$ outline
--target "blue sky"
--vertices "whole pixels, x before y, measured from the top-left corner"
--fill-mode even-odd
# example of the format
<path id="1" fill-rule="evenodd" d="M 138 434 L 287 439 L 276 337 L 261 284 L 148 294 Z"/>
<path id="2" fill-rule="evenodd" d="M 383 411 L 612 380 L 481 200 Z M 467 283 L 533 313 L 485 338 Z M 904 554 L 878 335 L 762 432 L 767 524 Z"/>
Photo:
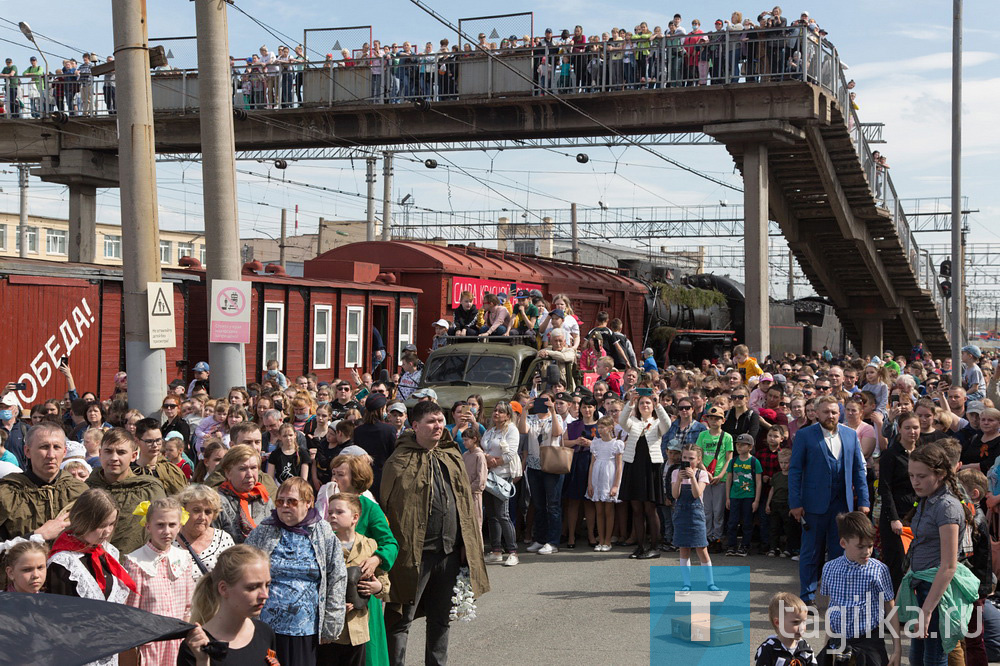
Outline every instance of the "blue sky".
<path id="1" fill-rule="evenodd" d="M 884 152 L 900 197 L 949 196 L 951 3 L 925 0 L 814 2 L 783 6 L 786 16 L 795 17 L 805 8 L 825 28 L 856 81 L 862 121 L 886 123 Z M 448 155 L 477 179 L 455 171 L 400 165 L 396 171 L 396 200 L 410 192 L 419 206 L 441 210 L 470 210 L 509 207 L 511 202 L 488 189 L 484 182 L 526 207 L 548 208 L 576 203 L 594 207 L 599 199 L 611 206 L 715 203 L 736 194 L 633 149 L 599 149 L 589 151 L 591 162 L 586 165 L 546 152 L 516 151 L 495 155 L 456 153 Z M 986 0 L 965 1 L 964 193 L 981 212 L 971 217 L 971 242 L 1000 242 L 1000 194 L 995 184 L 1000 172 L 1000 131 L 996 122 L 1000 105 L 1000 52 L 988 20 L 996 6 Z M 278 32 L 300 39 L 304 29 L 373 24 L 375 36 L 383 41 L 436 41 L 450 32 L 407 0 L 381 0 L 373 4 L 237 0 L 240 7 Z M 596 2 L 588 0 L 540 0 L 533 4 L 505 4 L 500 11 L 533 11 L 536 35 L 549 26 L 557 31 L 581 23 L 588 34 L 641 21 L 664 26 L 675 11 L 708 25 L 736 9 L 752 15 L 765 8 L 710 0 L 697 3 L 662 4 L 653 12 L 645 4 Z M 1 17 L 13 21 L 27 20 L 34 30 L 64 44 L 41 40 L 42 48 L 60 56 L 78 55 L 83 48 L 104 55 L 112 51 L 111 2 L 46 1 L 5 7 Z M 314 229 L 318 218 L 364 219 L 364 200 L 263 183 L 259 178 L 239 176 L 241 232 L 276 234 L 281 207 L 299 205 L 300 230 Z M 200 164 L 158 166 L 160 221 L 164 228 L 202 228 Z M 364 193 L 364 163 L 294 163 L 285 171 L 286 178 Z M 194 4 L 188 0 L 150 0 L 148 4 L 151 37 L 194 35 Z M 738 184 L 730 156 L 720 147 L 662 147 L 660 152 L 725 180 Z M 233 8 L 229 12 L 231 53 L 245 56 L 264 43 L 274 48 L 278 41 Z M 33 182 L 31 212 L 65 217 L 69 202 L 63 187 Z M 495 4 L 431 0 L 427 3 L 450 21 L 466 16 L 498 13 Z M 6 22 L 0 26 L 0 48 L 23 68 L 31 52 L 18 31 Z M 0 173 L 0 210 L 17 211 L 16 173 Z M 118 221 L 118 190 L 108 190 L 99 200 L 99 220 Z M 921 234 L 918 243 L 947 243 L 945 234 Z M 243 163 L 240 167 L 266 174 L 267 165 Z M 184 44 L 175 44 L 178 65 L 186 56 Z M 717 239 L 696 244 L 733 245 L 736 241 Z M 695 241 L 679 240 L 666 244 L 691 246 Z"/>

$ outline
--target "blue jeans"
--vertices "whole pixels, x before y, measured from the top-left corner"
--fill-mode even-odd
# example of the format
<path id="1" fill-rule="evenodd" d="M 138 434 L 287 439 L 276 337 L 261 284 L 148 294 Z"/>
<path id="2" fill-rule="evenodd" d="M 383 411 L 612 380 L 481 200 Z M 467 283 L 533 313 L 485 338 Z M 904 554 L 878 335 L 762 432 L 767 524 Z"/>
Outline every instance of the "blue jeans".
<path id="1" fill-rule="evenodd" d="M 935 636 L 922 639 L 911 639 L 910 662 L 911 666 L 948 666 L 948 655 L 944 652 L 940 637 L 937 633 L 939 629 L 939 611 L 935 608 L 930 620 L 931 631 Z M 915 585 L 916 598 L 919 605 L 923 604 L 931 588 L 931 582 L 920 581 Z"/>
<path id="2" fill-rule="evenodd" d="M 831 501 L 826 513 L 821 514 L 807 513 L 805 515 L 809 530 L 802 529 L 799 566 L 800 584 L 800 597 L 808 603 L 814 600 L 818 582 L 819 572 L 824 562 L 840 556 L 843 552 L 836 523 L 836 516 L 840 513 L 847 512 L 846 498 Z"/>
<path id="3" fill-rule="evenodd" d="M 535 510 L 533 540 L 538 543 L 558 546 L 562 529 L 562 487 L 565 475 L 549 474 L 530 467 L 527 471 L 527 477 L 531 493 L 532 504 Z"/>
<path id="4" fill-rule="evenodd" d="M 753 524 L 753 498 L 730 498 L 730 510 L 728 528 L 728 548 L 735 548 L 737 543 L 737 534 L 741 521 L 743 529 L 743 536 L 742 547 L 749 548 L 751 539 Z"/>

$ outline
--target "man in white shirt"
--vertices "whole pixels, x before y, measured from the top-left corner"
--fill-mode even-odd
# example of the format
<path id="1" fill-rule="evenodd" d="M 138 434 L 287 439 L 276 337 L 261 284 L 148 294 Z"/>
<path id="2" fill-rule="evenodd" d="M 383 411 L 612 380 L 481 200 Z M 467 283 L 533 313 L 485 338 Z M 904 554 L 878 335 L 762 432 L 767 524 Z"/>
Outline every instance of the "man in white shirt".
<path id="1" fill-rule="evenodd" d="M 266 102 L 269 108 L 277 108 L 279 101 L 279 86 L 281 66 L 279 62 L 276 54 L 270 52 L 265 44 L 260 47 L 260 59 L 264 68 L 265 76 L 265 86 Z"/>

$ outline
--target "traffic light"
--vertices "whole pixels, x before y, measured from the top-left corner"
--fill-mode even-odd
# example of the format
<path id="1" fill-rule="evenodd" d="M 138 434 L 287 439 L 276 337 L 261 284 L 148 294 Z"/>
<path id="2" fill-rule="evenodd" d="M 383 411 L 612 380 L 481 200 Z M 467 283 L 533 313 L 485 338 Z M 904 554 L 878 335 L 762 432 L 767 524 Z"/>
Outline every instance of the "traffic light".
<path id="1" fill-rule="evenodd" d="M 951 298 L 952 290 L 952 285 L 950 280 L 945 280 L 940 283 L 940 289 L 943 296 L 945 299 Z"/>
<path id="2" fill-rule="evenodd" d="M 946 259 L 941 262 L 940 266 L 939 271 L 941 277 L 951 277 L 952 273 L 952 264 L 951 259 Z"/>

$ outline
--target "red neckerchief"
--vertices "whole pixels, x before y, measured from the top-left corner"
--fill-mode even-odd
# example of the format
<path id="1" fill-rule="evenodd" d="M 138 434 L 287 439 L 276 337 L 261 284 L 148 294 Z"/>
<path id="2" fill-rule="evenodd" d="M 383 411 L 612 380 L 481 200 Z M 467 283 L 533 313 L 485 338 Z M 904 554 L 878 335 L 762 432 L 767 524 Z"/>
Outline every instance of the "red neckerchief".
<path id="1" fill-rule="evenodd" d="M 264 503 L 269 502 L 269 495 L 265 487 L 258 481 L 252 489 L 246 493 L 242 493 L 235 490 L 231 483 L 227 480 L 221 484 L 220 488 L 239 500 L 241 511 L 248 524 L 251 529 L 258 526 L 252 517 L 249 505 L 250 500 L 259 498 Z"/>
<path id="2" fill-rule="evenodd" d="M 90 558 L 94 577 L 102 592 L 106 592 L 108 583 L 104 574 L 103 562 L 114 576 L 131 591 L 137 593 L 137 585 L 117 560 L 105 551 L 101 545 L 89 545 L 67 531 L 63 531 L 57 538 L 49 555 L 50 558 L 57 553 L 63 551 L 83 553 Z"/>

